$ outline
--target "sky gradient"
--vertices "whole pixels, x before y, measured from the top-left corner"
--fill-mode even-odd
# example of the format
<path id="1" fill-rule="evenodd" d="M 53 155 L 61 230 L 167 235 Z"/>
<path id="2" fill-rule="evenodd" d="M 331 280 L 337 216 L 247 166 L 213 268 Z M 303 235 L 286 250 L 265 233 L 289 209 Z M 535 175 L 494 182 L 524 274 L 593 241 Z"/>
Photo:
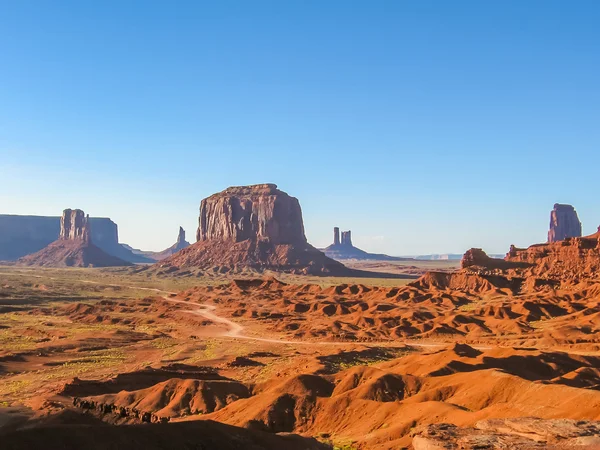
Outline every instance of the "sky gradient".
<path id="1" fill-rule="evenodd" d="M 308 240 L 318 247 L 330 244 L 333 226 L 352 230 L 354 243 L 365 250 L 396 255 L 460 252 L 479 246 L 491 253 L 505 253 L 511 243 L 522 247 L 545 240 L 551 208 L 556 201 L 575 205 L 587 235 L 600 226 L 600 202 L 597 192 L 600 155 L 600 5 L 597 1 L 356 1 L 352 0 L 175 2 L 132 1 L 0 1 L 0 213 L 59 215 L 64 208 L 81 208 L 94 217 L 110 217 L 119 225 L 120 241 L 146 250 L 161 250 L 173 244 L 180 224 L 194 242 L 200 200 L 229 186 L 272 182 L 301 201 Z"/>

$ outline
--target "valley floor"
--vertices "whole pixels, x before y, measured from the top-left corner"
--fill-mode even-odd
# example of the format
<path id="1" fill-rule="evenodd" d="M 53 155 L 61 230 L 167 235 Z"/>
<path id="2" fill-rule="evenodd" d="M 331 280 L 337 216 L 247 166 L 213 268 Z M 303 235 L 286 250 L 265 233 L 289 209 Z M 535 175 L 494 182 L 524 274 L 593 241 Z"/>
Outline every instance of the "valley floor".
<path id="1" fill-rule="evenodd" d="M 439 280 L 366 279 L 310 279 L 288 276 L 239 279 L 225 278 L 158 278 L 122 269 L 29 269 L 0 266 L 0 435 L 15 448 L 34 448 L 66 424 L 76 428 L 65 441 L 66 448 L 77 448 L 88 435 L 90 448 L 103 448 L 101 436 L 124 430 L 127 439 L 150 448 L 182 448 L 189 443 L 177 441 L 178 429 L 204 440 L 205 448 L 303 448 L 388 449 L 419 446 L 435 432 L 426 427 L 450 423 L 479 435 L 492 419 L 519 418 L 600 420 L 600 284 L 590 282 L 562 291 L 536 290 L 525 294 L 465 275 L 444 286 Z M 148 433 L 136 431 L 146 422 L 156 437 L 148 443 Z M 19 430 L 24 426 L 36 428 L 27 442 Z M 134 426 L 109 428 L 107 432 L 94 431 L 109 424 Z M 508 427 L 504 424 L 493 432 L 500 436 Z"/>

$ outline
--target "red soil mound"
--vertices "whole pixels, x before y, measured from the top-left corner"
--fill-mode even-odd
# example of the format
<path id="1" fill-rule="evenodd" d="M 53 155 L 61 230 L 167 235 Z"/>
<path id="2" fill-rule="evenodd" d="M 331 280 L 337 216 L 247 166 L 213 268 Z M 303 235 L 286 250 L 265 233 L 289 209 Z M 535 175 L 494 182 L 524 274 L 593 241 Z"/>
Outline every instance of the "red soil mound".
<path id="1" fill-rule="evenodd" d="M 185 415 L 204 414 L 216 411 L 241 398 L 246 398 L 250 396 L 250 392 L 247 387 L 240 383 L 228 380 L 206 380 L 172 378 L 168 380 L 157 384 L 148 388 L 135 391 L 122 391 L 116 394 L 110 394 L 91 397 L 76 402 L 77 406 L 89 409 L 111 405 L 113 411 L 123 418 L 129 417 L 132 411 L 136 410 L 141 413 L 148 412 L 157 417 L 177 417 Z"/>
<path id="2" fill-rule="evenodd" d="M 333 390 L 311 390 L 296 376 L 281 382 L 268 383 L 253 397 L 235 402 L 207 417 L 235 425 L 256 426 L 271 430 L 283 430 L 314 434 L 323 431 L 344 435 L 364 436 L 361 448 L 393 448 L 410 443 L 408 434 L 415 423 L 431 423 L 447 421 L 467 425 L 484 418 L 492 417 L 534 415 L 541 417 L 565 417 L 596 420 L 600 419 L 600 391 L 588 390 L 583 384 L 577 387 L 564 386 L 557 377 L 575 368 L 594 368 L 600 359 L 557 353 L 504 349 L 481 351 L 465 346 L 458 347 L 425 355 L 412 355 L 373 367 L 362 366 L 348 369 L 331 376 L 323 376 L 323 381 L 336 385 Z M 313 376 L 311 386 L 320 384 Z"/>

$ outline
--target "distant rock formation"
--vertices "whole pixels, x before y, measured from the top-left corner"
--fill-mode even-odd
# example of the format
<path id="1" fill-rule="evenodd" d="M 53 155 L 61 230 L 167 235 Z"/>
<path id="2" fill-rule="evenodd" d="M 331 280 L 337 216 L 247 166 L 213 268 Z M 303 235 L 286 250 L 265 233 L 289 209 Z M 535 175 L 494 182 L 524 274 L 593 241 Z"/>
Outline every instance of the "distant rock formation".
<path id="1" fill-rule="evenodd" d="M 175 244 L 174 251 L 175 252 L 181 250 L 190 246 L 190 244 L 185 238 L 185 230 L 180 226 L 177 240 Z"/>
<path id="2" fill-rule="evenodd" d="M 560 204 L 556 203 L 551 213 L 550 220 L 550 228 L 548 234 L 548 241 L 549 243 L 561 241 L 567 238 L 582 236 L 582 225 L 579 219 L 576 211 L 573 206 L 565 204 Z"/>
<path id="3" fill-rule="evenodd" d="M 239 242 L 251 239 L 266 239 L 272 244 L 302 244 L 307 242 L 304 231 L 301 208 L 297 199 L 277 189 L 275 184 L 262 184 L 253 186 L 231 187 L 220 193 L 213 195 L 201 201 L 199 224 L 196 241 L 224 240 L 231 240 Z"/>
<path id="4" fill-rule="evenodd" d="M 15 261 L 23 256 L 37 252 L 58 239 L 61 232 L 60 217 L 5 215 L 0 215 L 0 260 Z M 89 222 L 91 226 L 91 238 L 94 244 L 109 254 L 131 262 L 140 263 L 153 261 L 143 256 L 135 254 L 118 242 L 118 226 L 108 218 L 89 217 Z"/>
<path id="5" fill-rule="evenodd" d="M 81 209 L 65 209 L 60 220 L 60 227 L 59 238 L 41 250 L 18 260 L 18 264 L 36 266 L 67 267 L 95 267 L 124 266 L 132 264 L 105 252 L 92 243 L 91 222 Z"/>
<path id="6" fill-rule="evenodd" d="M 219 273 L 239 273 L 248 270 L 260 271 L 269 270 L 307 274 L 344 274 L 350 271 L 340 263 L 329 258 L 309 244 L 305 236 L 301 208 L 297 199 L 280 190 L 273 184 L 260 184 L 250 186 L 232 187 L 202 200 L 200 207 L 199 226 L 197 232 L 197 242 L 153 266 L 153 270 L 165 272 L 196 272 L 209 271 Z"/>
<path id="7" fill-rule="evenodd" d="M 59 235 L 59 240 L 76 240 L 80 239 L 86 242 L 91 242 L 90 233 L 89 216 L 86 216 L 82 210 L 77 209 L 75 210 L 67 209 L 63 211 L 60 223 L 61 227 Z"/>
<path id="8" fill-rule="evenodd" d="M 491 259 L 482 249 L 478 248 L 472 248 L 463 255 L 461 262 L 461 268 L 465 268 L 473 266 L 485 266 L 489 263 Z"/>
<path id="9" fill-rule="evenodd" d="M 349 260 L 353 259 L 360 260 L 371 260 L 394 261 L 404 261 L 411 260 L 411 258 L 394 257 L 383 254 L 375 254 L 366 252 L 353 246 L 351 236 L 351 230 L 341 232 L 341 242 L 340 239 L 340 231 L 338 227 L 334 227 L 334 237 L 333 244 L 322 250 L 329 257 L 336 260 Z"/>
<path id="10" fill-rule="evenodd" d="M 351 238 L 351 230 L 342 232 L 341 237 L 341 245 L 349 246 L 353 246 Z"/>
<path id="11" fill-rule="evenodd" d="M 508 261 L 527 263 L 531 266 L 526 276 L 537 276 L 572 281 L 596 276 L 600 271 L 600 228 L 597 233 L 583 237 L 566 238 L 562 241 L 533 245 L 525 249 L 516 247 L 512 245 L 505 258 Z"/>
<path id="12" fill-rule="evenodd" d="M 463 256 L 461 260 L 461 268 L 471 268 L 494 269 L 505 269 L 523 267 L 529 266 L 527 264 L 521 264 L 517 262 L 511 262 L 501 259 L 493 258 L 489 256 L 480 248 L 470 248 Z"/>
<path id="13" fill-rule="evenodd" d="M 177 240 L 175 244 L 168 248 L 160 252 L 144 251 L 140 250 L 127 246 L 133 253 L 155 261 L 159 261 L 171 256 L 181 250 L 190 246 L 190 243 L 185 240 L 185 230 L 180 226 Z"/>

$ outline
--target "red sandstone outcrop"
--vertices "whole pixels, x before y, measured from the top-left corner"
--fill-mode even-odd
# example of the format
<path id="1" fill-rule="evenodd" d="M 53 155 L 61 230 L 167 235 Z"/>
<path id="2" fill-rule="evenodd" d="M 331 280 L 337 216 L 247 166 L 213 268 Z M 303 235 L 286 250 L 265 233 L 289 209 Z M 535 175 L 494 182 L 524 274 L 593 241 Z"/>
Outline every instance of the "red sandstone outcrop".
<path id="1" fill-rule="evenodd" d="M 27 265 L 61 267 L 103 267 L 132 265 L 130 263 L 108 254 L 91 242 L 91 227 L 89 217 L 85 215 L 83 211 L 78 209 L 74 210 L 65 209 L 61 218 L 59 239 L 34 254 L 28 255 L 18 260 L 19 264 Z"/>
<path id="2" fill-rule="evenodd" d="M 565 419 L 540 419 L 523 417 L 506 419 L 490 419 L 477 422 L 473 428 L 462 428 L 455 425 L 445 423 L 430 425 L 413 431 L 414 437 L 412 443 L 414 450 L 463 449 L 490 449 L 495 448 L 510 449 L 533 449 L 566 448 L 596 449 L 600 447 L 600 422 L 594 421 L 581 421 Z"/>
<path id="3" fill-rule="evenodd" d="M 199 226 L 197 234 L 197 241 L 221 240 L 239 242 L 249 239 L 267 240 L 272 244 L 302 244 L 307 242 L 305 236 L 300 205 L 297 199 L 280 190 L 273 184 L 261 184 L 252 186 L 232 187 L 202 200 L 200 208 Z"/>
<path id="4" fill-rule="evenodd" d="M 507 261 L 500 259 L 489 257 L 481 248 L 470 248 L 463 256 L 461 260 L 461 268 L 472 268 L 495 269 L 506 269 L 529 266 L 527 264 Z"/>
<path id="5" fill-rule="evenodd" d="M 59 239 L 64 240 L 83 240 L 87 242 L 90 241 L 90 231 L 89 216 L 86 216 L 83 211 L 78 209 L 74 210 L 69 209 L 65 209 L 61 218 L 60 227 Z"/>
<path id="6" fill-rule="evenodd" d="M 511 247 L 505 258 L 506 261 L 525 263 L 530 264 L 530 268 L 526 271 L 525 275 L 529 276 L 533 275 L 548 278 L 554 278 L 564 280 L 574 280 L 592 277 L 596 277 L 600 271 L 600 232 L 585 237 L 567 238 L 558 242 L 533 245 L 525 249 Z"/>
<path id="7" fill-rule="evenodd" d="M 187 272 L 210 271 L 219 273 L 242 272 L 249 269 L 258 271 L 269 270 L 313 274 L 343 274 L 351 272 L 345 266 L 327 257 L 308 243 L 305 236 L 300 205 L 297 199 L 280 190 L 273 184 L 260 184 L 251 186 L 232 187 L 202 200 L 200 207 L 199 225 L 196 244 L 182 250 L 172 257 L 168 258 L 152 267 L 157 270 L 170 272 L 179 271 Z"/>
<path id="8" fill-rule="evenodd" d="M 410 260 L 410 258 L 395 257 L 384 254 L 379 254 L 369 253 L 352 245 L 351 233 L 350 229 L 341 233 L 341 242 L 340 239 L 340 231 L 339 227 L 334 227 L 334 238 L 333 243 L 322 251 L 329 257 L 336 260 L 363 260 L 386 261 L 403 261 Z"/>
<path id="9" fill-rule="evenodd" d="M 550 243 L 564 240 L 565 238 L 578 237 L 582 237 L 582 225 L 579 219 L 576 211 L 573 206 L 565 204 L 560 204 L 556 203 L 551 213 L 550 220 L 550 228 L 548 234 L 548 242 Z"/>

